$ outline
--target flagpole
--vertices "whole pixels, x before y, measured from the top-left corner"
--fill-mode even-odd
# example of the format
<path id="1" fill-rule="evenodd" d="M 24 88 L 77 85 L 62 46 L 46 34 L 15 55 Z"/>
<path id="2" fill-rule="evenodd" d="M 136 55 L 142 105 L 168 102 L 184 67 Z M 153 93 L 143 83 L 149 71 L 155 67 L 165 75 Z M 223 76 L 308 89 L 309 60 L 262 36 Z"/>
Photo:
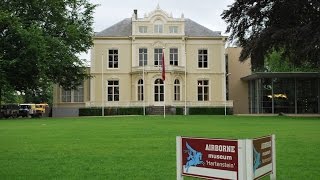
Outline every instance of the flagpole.
<path id="1" fill-rule="evenodd" d="M 103 53 L 101 57 L 102 58 L 102 62 L 101 71 L 102 69 L 101 73 L 102 77 L 101 78 L 102 94 L 102 116 L 104 116 L 104 103 L 105 105 L 104 96 L 104 76 L 103 71 L 104 67 L 103 58 Z"/>
<path id="2" fill-rule="evenodd" d="M 165 90 L 165 85 L 166 87 L 165 83 L 166 85 L 165 81 L 164 79 L 163 83 L 164 82 L 164 119 L 166 115 L 165 106 L 166 108 L 165 101 L 166 97 L 165 96 L 166 95 Z"/>
<path id="3" fill-rule="evenodd" d="M 187 98 L 186 100 L 187 94 L 187 75 L 186 71 L 187 63 L 186 48 L 183 50 L 185 51 L 185 55 L 184 60 L 185 58 L 185 75 L 184 73 L 185 79 L 185 90 L 184 88 L 185 94 L 185 99 L 184 97 L 185 101 L 185 106 L 184 115 L 187 115 L 187 100 L 186 102 Z"/>
<path id="4" fill-rule="evenodd" d="M 165 49 L 163 46 L 162 53 L 162 77 L 164 85 L 164 107 L 163 105 L 164 109 L 164 113 L 163 115 L 164 119 L 166 115 L 165 108 L 166 104 L 165 106 L 165 101 L 166 97 L 165 99 L 166 94 L 165 91 L 166 93 L 165 88 L 166 90 L 165 85 L 166 87 L 165 78 L 165 64 L 164 53 Z"/>
<path id="5" fill-rule="evenodd" d="M 143 102 L 143 115 L 145 116 L 146 115 L 145 108 L 145 64 L 144 60 L 145 62 L 144 56 L 144 52 L 143 54 L 143 63 L 142 61 L 143 65 L 143 87 L 142 85 L 143 89 L 142 87 Z"/>

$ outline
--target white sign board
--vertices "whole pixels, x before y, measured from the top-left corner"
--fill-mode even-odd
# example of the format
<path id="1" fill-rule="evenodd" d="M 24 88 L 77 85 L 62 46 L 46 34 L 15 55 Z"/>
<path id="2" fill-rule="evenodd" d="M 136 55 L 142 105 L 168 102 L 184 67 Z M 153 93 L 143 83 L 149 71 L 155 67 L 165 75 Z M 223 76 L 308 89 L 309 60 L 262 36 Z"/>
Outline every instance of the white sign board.
<path id="1" fill-rule="evenodd" d="M 176 139 L 177 169 L 177 179 L 183 179 L 183 176 L 189 176 L 207 179 L 216 179 L 249 180 L 258 179 L 269 174 L 272 180 L 276 180 L 275 175 L 276 170 L 275 165 L 275 136 L 273 135 L 252 139 L 241 139 L 237 140 L 223 139 L 211 139 L 205 138 L 183 137 L 178 136 Z"/>

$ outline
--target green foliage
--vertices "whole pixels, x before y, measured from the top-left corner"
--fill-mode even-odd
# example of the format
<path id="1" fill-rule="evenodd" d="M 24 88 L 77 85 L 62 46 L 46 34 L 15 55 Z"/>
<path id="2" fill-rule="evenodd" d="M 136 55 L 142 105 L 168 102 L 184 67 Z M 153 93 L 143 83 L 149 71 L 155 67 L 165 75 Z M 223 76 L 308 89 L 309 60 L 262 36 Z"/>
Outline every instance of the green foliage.
<path id="1" fill-rule="evenodd" d="M 252 70 L 255 71 L 264 67 L 264 57 L 269 54 L 272 50 L 280 51 L 283 50 L 283 53 L 281 53 L 282 59 L 286 59 L 296 67 L 307 65 L 313 67 L 320 67 L 320 2 L 317 0 L 281 0 L 283 1 L 273 0 L 256 1 L 248 0 L 236 0 L 230 7 L 230 8 L 222 13 L 222 18 L 228 23 L 227 32 L 231 32 L 230 37 L 230 41 L 236 41 L 243 49 L 241 53 L 240 60 L 242 61 L 250 57 L 251 58 Z"/>
<path id="2" fill-rule="evenodd" d="M 166 116 L 165 120 L 162 116 L 129 116 L 124 117 L 94 117 L 60 118 L 49 118 L 22 120 L 0 120 L 0 179 L 106 179 L 110 180 L 143 179 L 176 179 L 176 136 L 240 139 L 259 137 L 270 134 L 276 134 L 277 179 L 286 180 L 315 180 L 320 177 L 318 152 L 320 143 L 319 118 L 296 118 L 280 116 L 267 117 L 223 116 Z"/>
<path id="3" fill-rule="evenodd" d="M 143 113 L 143 108 L 141 107 L 130 107 L 126 108 L 114 107 L 105 107 L 104 110 L 104 114 L 105 116 L 120 115 L 142 115 Z M 80 108 L 79 111 L 79 116 L 101 116 L 102 112 L 102 108 L 96 107 L 98 108 Z"/>
<path id="4" fill-rule="evenodd" d="M 176 107 L 176 115 L 184 115 L 184 108 L 182 107 Z"/>
<path id="5" fill-rule="evenodd" d="M 73 88 L 82 83 L 84 79 L 89 77 L 82 60 L 75 56 L 80 53 L 85 52 L 91 47 L 93 32 L 92 26 L 93 22 L 93 11 L 96 6 L 90 3 L 86 0 L 61 0 L 49 1 L 35 0 L 33 1 L 11 0 L 9 1 L 0 1 L 0 72 L 1 76 L 0 81 L 5 82 L 15 90 L 22 92 L 31 91 L 38 92 L 41 88 L 44 92 L 48 82 L 53 83 L 57 83 L 67 89 Z M 0 83 L 0 89 L 3 89 L 3 83 Z"/>
<path id="6" fill-rule="evenodd" d="M 208 107 L 209 108 L 201 107 L 190 107 L 189 110 L 189 114 L 192 115 L 224 115 L 225 113 L 225 108 L 223 107 L 212 108 Z M 232 110 L 229 108 L 227 108 L 227 113 L 228 115 L 232 114 Z"/>
<path id="7" fill-rule="evenodd" d="M 290 62 L 288 58 L 287 57 L 283 57 L 283 51 L 275 51 L 275 50 L 270 53 L 271 54 L 266 55 L 265 60 L 265 71 L 270 72 L 320 72 L 320 67 L 312 67 L 311 64 L 306 63 L 299 65 L 301 66 L 296 66 Z"/>
<path id="8" fill-rule="evenodd" d="M 79 116 L 101 116 L 102 112 L 102 109 L 100 108 L 79 108 Z"/>

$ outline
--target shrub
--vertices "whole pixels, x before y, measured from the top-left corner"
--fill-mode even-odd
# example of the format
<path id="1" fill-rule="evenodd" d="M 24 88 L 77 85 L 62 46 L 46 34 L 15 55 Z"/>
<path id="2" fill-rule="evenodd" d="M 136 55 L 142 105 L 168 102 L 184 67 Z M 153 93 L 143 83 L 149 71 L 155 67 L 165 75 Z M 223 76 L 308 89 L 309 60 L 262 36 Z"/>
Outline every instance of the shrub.
<path id="1" fill-rule="evenodd" d="M 225 113 L 225 108 L 223 107 L 213 107 L 215 108 L 211 107 L 193 107 L 189 108 L 189 115 L 224 115 Z M 227 114 L 230 115 L 232 114 L 232 110 L 231 108 L 227 108 Z"/>
<path id="2" fill-rule="evenodd" d="M 121 107 L 105 107 L 104 110 L 104 114 L 105 116 L 120 115 L 142 115 L 143 113 L 143 108 L 141 107 L 131 107 L 125 108 Z M 102 108 L 97 107 L 95 108 L 79 108 L 79 116 L 101 116 L 102 114 Z"/>

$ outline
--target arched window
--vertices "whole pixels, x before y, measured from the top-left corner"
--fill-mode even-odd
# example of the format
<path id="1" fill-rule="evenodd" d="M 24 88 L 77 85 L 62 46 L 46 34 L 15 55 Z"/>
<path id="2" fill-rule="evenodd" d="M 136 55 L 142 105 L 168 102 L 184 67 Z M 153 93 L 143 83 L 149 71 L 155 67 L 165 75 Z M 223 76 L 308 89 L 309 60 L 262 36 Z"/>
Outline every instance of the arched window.
<path id="1" fill-rule="evenodd" d="M 144 99 L 144 87 L 143 80 L 141 79 L 139 79 L 138 84 L 138 92 L 137 90 L 138 94 L 137 93 L 138 96 L 138 101 L 143 101 Z"/>
<path id="2" fill-rule="evenodd" d="M 175 79 L 174 84 L 174 101 L 180 101 L 180 81 L 177 79 Z"/>
<path id="3" fill-rule="evenodd" d="M 154 100 L 157 102 L 164 101 L 164 84 L 162 79 L 156 79 L 154 83 Z"/>

